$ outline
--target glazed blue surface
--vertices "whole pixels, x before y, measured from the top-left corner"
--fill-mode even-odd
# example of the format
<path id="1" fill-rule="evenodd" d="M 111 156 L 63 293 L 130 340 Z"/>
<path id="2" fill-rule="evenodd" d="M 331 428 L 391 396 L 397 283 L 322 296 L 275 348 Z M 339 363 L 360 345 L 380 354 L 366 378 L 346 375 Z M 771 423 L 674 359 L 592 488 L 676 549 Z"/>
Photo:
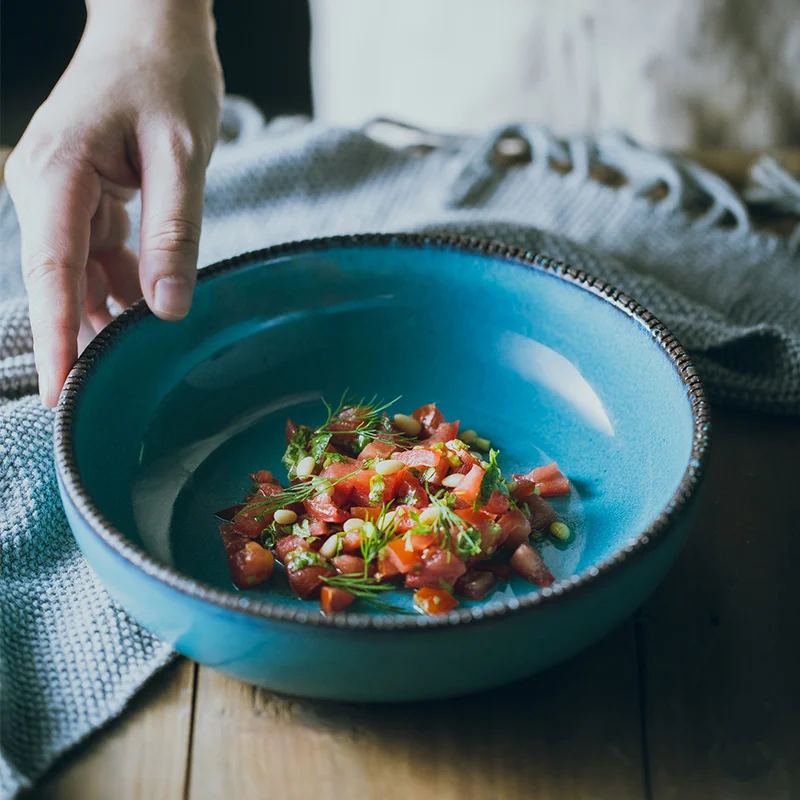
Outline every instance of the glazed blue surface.
<path id="1" fill-rule="evenodd" d="M 545 543 L 541 554 L 557 579 L 570 579 L 613 557 L 658 516 L 678 487 L 691 455 L 693 421 L 685 386 L 644 325 L 593 294 L 550 274 L 507 260 L 441 248 L 394 246 L 311 251 L 235 269 L 199 284 L 191 314 L 182 323 L 168 324 L 149 316 L 124 332 L 96 364 L 77 403 L 74 421 L 75 456 L 82 481 L 97 507 L 132 543 L 166 565 L 209 586 L 233 592 L 213 512 L 239 501 L 251 471 L 269 468 L 281 477 L 284 420 L 322 421 L 321 396 L 336 400 L 345 389 L 364 396 L 401 397 L 396 409 L 409 412 L 422 403 L 435 401 L 446 415 L 492 439 L 507 473 L 556 460 L 573 482 L 572 494 L 556 504 L 575 534 L 570 544 Z M 688 529 L 689 512 L 675 531 L 645 553 L 569 596 L 490 620 L 444 628 L 394 631 L 352 630 L 272 620 L 224 608 L 178 590 L 147 574 L 97 538 L 68 497 L 67 513 L 83 552 L 120 602 L 153 631 L 191 657 L 270 688 L 305 695 L 352 699 L 410 699 L 472 690 L 534 672 L 590 643 L 637 606 L 671 564 Z M 475 666 L 445 686 L 430 684 L 415 668 L 431 660 L 469 657 Z M 318 613 L 316 603 L 296 600 L 278 579 L 270 588 L 237 594 Z M 539 590 L 518 579 L 476 604 L 504 602 Z M 409 603 L 407 594 L 398 591 L 393 603 Z M 494 647 L 508 653 L 499 666 Z"/>

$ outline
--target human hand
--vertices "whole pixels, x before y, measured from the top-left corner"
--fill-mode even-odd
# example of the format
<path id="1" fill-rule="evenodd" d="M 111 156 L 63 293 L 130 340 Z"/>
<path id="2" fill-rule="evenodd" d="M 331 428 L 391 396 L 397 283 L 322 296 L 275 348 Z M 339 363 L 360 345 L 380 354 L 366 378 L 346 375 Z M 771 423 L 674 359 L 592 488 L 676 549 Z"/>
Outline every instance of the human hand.
<path id="1" fill-rule="evenodd" d="M 22 240 L 22 265 L 28 296 L 41 399 L 46 406 L 53 407 L 76 356 L 82 323 L 96 331 L 109 322 L 108 297 L 126 306 L 141 296 L 162 320 L 179 320 L 188 312 L 195 282 L 206 167 L 216 140 L 223 92 L 222 76 L 214 41 L 214 23 L 209 0 L 87 0 L 88 20 L 82 40 L 70 64 L 48 99 L 38 110 L 5 166 L 5 178 L 19 218 Z M 141 188 L 142 212 L 139 259 L 124 245 L 130 229 L 124 204 Z"/>

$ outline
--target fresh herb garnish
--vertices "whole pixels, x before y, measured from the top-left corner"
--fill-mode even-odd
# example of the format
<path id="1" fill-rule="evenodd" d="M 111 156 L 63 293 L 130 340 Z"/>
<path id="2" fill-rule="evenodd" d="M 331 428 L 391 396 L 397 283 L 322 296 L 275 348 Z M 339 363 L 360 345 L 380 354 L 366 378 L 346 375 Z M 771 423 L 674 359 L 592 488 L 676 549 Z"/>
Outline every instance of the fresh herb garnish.
<path id="1" fill-rule="evenodd" d="M 264 548 L 269 549 L 273 548 L 278 540 L 284 533 L 281 527 L 279 526 L 274 521 L 262 531 L 260 538 L 261 543 Z"/>
<path id="2" fill-rule="evenodd" d="M 312 438 L 312 432 L 310 428 L 306 426 L 299 426 L 295 431 L 283 455 L 282 460 L 287 469 L 290 480 L 296 479 L 296 468 L 300 461 L 308 455 L 308 450 L 309 444 Z"/>
<path id="3" fill-rule="evenodd" d="M 375 505 L 382 502 L 384 496 L 385 486 L 384 477 L 377 473 L 370 478 L 369 487 L 369 495 L 368 495 L 370 504 Z"/>
<path id="4" fill-rule="evenodd" d="M 307 479 L 292 485 L 279 494 L 255 499 L 246 504 L 237 512 L 237 516 L 245 511 L 262 510 L 264 514 L 272 513 L 281 508 L 303 502 L 329 489 L 354 474 L 361 471 L 362 467 L 354 467 L 353 472 L 339 478 L 326 478 L 316 475 L 312 475 Z"/>
<path id="5" fill-rule="evenodd" d="M 482 479 L 479 492 L 474 502 L 473 507 L 475 510 L 486 505 L 495 491 L 507 496 L 509 491 L 497 461 L 498 451 L 492 449 L 489 454 L 489 461 L 484 475 Z"/>
<path id="6" fill-rule="evenodd" d="M 473 527 L 466 527 L 458 532 L 456 539 L 456 552 L 459 557 L 466 561 L 469 557 L 481 554 L 481 541 L 482 539 L 480 531 Z"/>
<path id="7" fill-rule="evenodd" d="M 312 566 L 324 566 L 323 560 L 319 554 L 313 551 L 307 551 L 298 548 L 290 552 L 288 556 L 286 565 L 288 569 L 295 571 Z"/>
<path id="8" fill-rule="evenodd" d="M 292 525 L 290 534 L 306 540 L 312 540 L 318 538 L 312 534 L 310 528 L 310 522 L 307 518 Z"/>
<path id="9" fill-rule="evenodd" d="M 379 596 L 386 591 L 390 591 L 395 588 L 392 584 L 381 584 L 375 578 L 358 574 L 341 574 L 322 578 L 324 583 L 333 587 L 343 589 L 356 597 L 382 609 L 399 613 L 407 613 L 405 610 L 380 600 Z"/>

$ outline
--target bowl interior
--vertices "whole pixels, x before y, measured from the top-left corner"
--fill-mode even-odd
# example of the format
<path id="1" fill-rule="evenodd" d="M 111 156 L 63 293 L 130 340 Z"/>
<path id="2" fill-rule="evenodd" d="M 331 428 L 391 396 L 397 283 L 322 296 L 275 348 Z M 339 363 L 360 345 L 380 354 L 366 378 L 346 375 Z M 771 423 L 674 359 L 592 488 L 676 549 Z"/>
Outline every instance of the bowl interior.
<path id="1" fill-rule="evenodd" d="M 320 397 L 336 401 L 346 388 L 357 395 L 401 398 L 396 409 L 409 412 L 422 403 L 436 401 L 447 417 L 479 431 L 499 448 L 504 472 L 522 471 L 554 459 L 571 479 L 574 491 L 554 504 L 575 534 L 568 544 L 543 543 L 542 555 L 556 578 L 569 578 L 607 560 L 655 519 L 676 490 L 690 458 L 693 424 L 687 391 L 673 365 L 643 324 L 600 298 L 555 275 L 512 260 L 439 247 L 392 244 L 307 251 L 248 263 L 200 282 L 191 314 L 182 322 L 167 324 L 149 315 L 120 332 L 90 373 L 75 410 L 74 445 L 80 476 L 95 505 L 117 529 L 156 560 L 208 585 L 234 592 L 213 512 L 239 501 L 252 471 L 269 468 L 282 478 L 285 417 L 315 424 L 325 419 Z M 279 575 L 266 590 L 248 590 L 251 597 L 313 609 L 317 604 L 294 599 Z M 517 579 L 481 600 L 482 604 L 538 591 Z M 405 592 L 390 601 L 409 606 Z"/>

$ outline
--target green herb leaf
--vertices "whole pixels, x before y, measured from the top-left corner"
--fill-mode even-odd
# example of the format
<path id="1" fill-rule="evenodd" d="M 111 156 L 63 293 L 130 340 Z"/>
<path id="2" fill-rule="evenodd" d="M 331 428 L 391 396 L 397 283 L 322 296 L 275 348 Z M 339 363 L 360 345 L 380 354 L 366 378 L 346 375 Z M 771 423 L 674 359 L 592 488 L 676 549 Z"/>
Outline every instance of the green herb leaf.
<path id="1" fill-rule="evenodd" d="M 270 549 L 274 547 L 277 541 L 283 534 L 282 529 L 274 521 L 262 531 L 260 538 L 261 543 L 263 547 Z"/>
<path id="2" fill-rule="evenodd" d="M 318 553 L 311 551 L 302 550 L 298 549 L 291 551 L 287 558 L 287 568 L 293 571 L 297 571 L 306 567 L 315 566 L 324 566 L 324 561 Z"/>
<path id="3" fill-rule="evenodd" d="M 384 478 L 379 474 L 375 474 L 370 478 L 369 489 L 369 495 L 368 495 L 370 504 L 377 505 L 383 501 L 385 486 Z"/>
<path id="4" fill-rule="evenodd" d="M 456 540 L 456 552 L 463 560 L 481 553 L 482 539 L 480 531 L 473 527 L 467 527 L 457 533 Z"/>
<path id="5" fill-rule="evenodd" d="M 403 609 L 380 600 L 380 595 L 395 588 L 392 584 L 381 584 L 374 578 L 368 576 L 356 574 L 342 574 L 322 578 L 323 582 L 330 586 L 343 589 L 356 597 L 365 601 L 377 607 L 397 613 L 408 613 Z"/>
<path id="6" fill-rule="evenodd" d="M 310 454 L 314 459 L 316 463 L 320 463 L 327 454 L 325 452 L 331 440 L 332 434 L 328 433 L 315 433 L 310 442 Z"/>
<path id="7" fill-rule="evenodd" d="M 497 491 L 507 496 L 509 492 L 497 462 L 498 451 L 492 449 L 489 454 L 489 462 L 482 480 L 479 492 L 474 503 L 474 509 L 484 506 L 488 503 L 493 493 Z"/>
<path id="8" fill-rule="evenodd" d="M 308 450 L 312 435 L 311 429 L 307 426 L 299 426 L 293 435 L 283 455 L 282 460 L 286 467 L 290 480 L 296 479 L 296 469 L 299 462 L 309 454 Z"/>

